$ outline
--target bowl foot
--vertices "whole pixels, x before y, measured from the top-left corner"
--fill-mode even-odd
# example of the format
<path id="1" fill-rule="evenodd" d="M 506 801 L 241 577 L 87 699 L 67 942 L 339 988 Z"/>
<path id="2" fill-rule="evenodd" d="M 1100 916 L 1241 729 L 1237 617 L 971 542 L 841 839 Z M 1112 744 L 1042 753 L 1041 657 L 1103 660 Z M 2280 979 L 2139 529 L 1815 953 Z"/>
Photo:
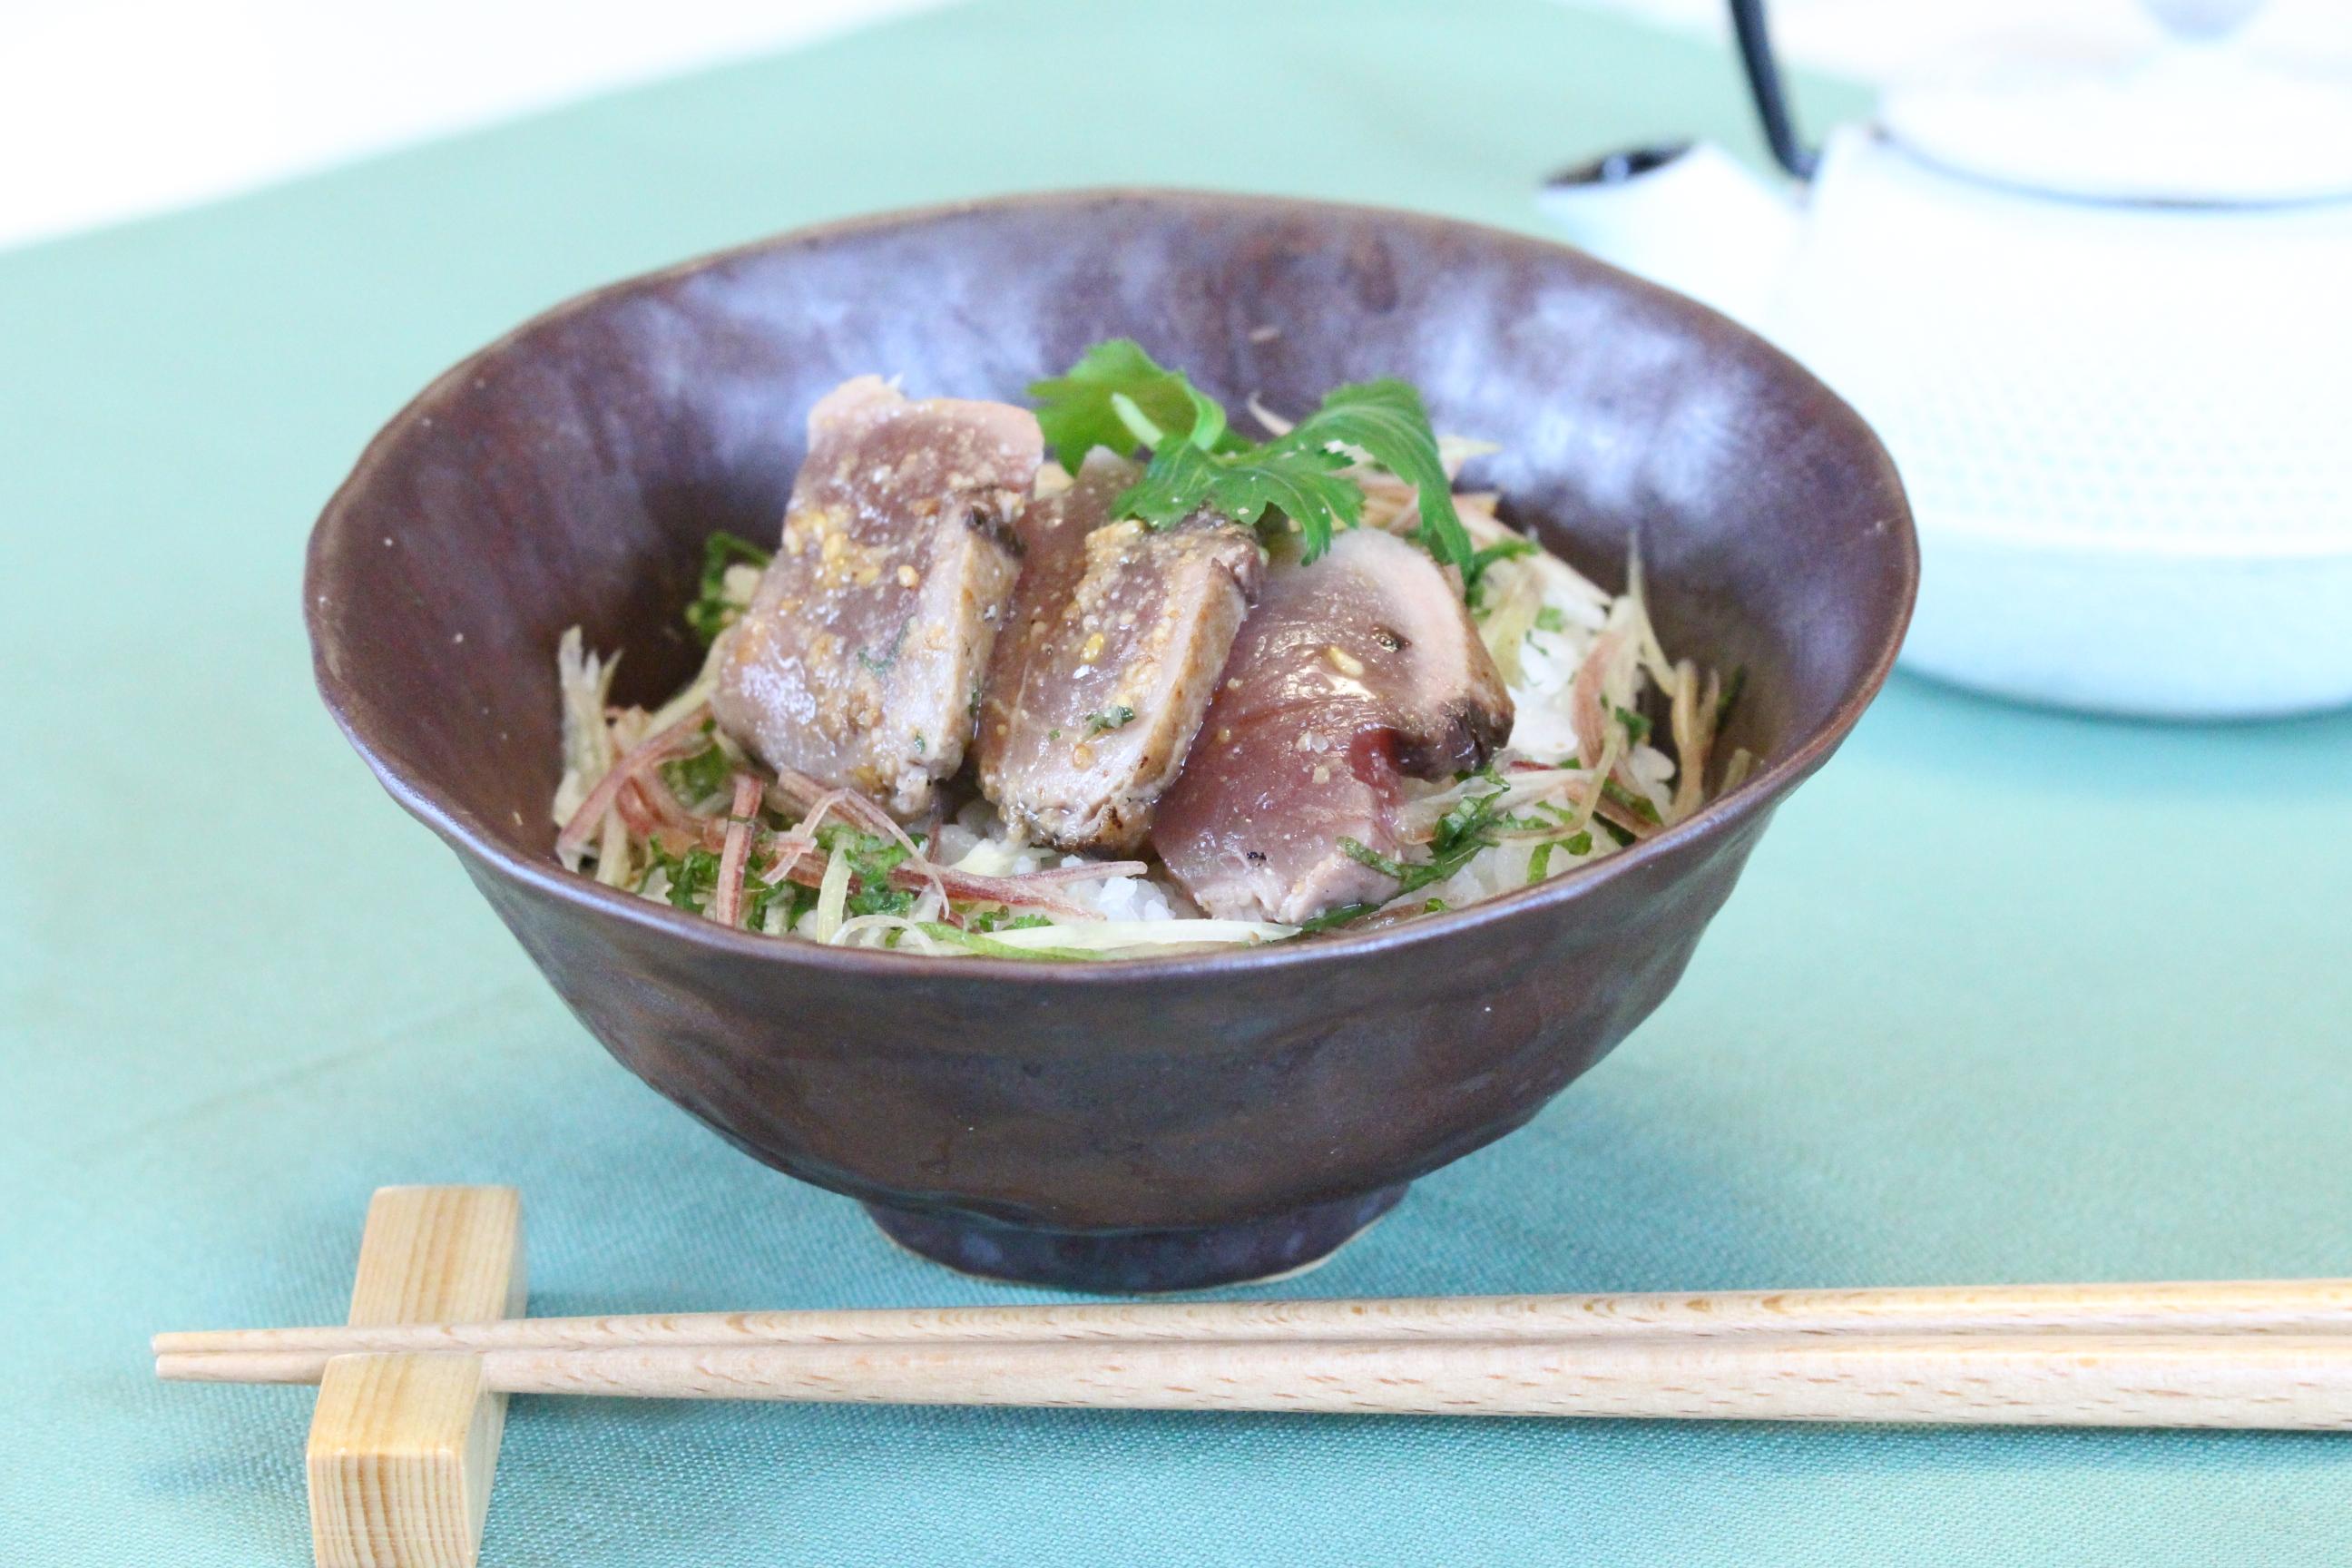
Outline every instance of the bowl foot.
<path id="1" fill-rule="evenodd" d="M 971 1276 L 1068 1290 L 1108 1294 L 1160 1293 L 1265 1280 L 1302 1272 L 1321 1261 L 1394 1206 L 1406 1190 L 1402 1183 L 1373 1193 L 1308 1206 L 1251 1223 L 1189 1229 L 1081 1232 L 1033 1228 L 966 1215 L 945 1215 L 868 1204 L 867 1211 L 888 1237 L 920 1256 Z"/>

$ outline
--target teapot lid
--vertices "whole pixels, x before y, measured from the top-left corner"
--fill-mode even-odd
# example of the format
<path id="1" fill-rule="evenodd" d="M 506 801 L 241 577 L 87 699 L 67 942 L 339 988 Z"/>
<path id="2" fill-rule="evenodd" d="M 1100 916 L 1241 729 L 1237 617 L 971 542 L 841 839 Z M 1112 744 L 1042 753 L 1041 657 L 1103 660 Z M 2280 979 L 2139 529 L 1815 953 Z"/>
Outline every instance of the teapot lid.
<path id="1" fill-rule="evenodd" d="M 2179 41 L 2128 63 L 2098 70 L 2011 68 L 1892 92 L 1881 106 L 1879 120 L 1893 138 L 1930 163 L 1995 183 L 2081 200 L 2228 206 L 2299 203 L 2352 196 L 2352 80 L 2284 62 L 2261 59 L 2231 44 Z"/>

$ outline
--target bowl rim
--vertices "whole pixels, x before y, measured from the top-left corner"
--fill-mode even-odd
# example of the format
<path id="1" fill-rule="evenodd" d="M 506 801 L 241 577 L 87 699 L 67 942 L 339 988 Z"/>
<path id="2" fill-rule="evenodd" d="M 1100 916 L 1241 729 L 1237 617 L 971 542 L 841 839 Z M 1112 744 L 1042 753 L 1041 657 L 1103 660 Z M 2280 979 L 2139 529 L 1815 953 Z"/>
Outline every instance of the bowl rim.
<path id="1" fill-rule="evenodd" d="M 717 249 L 584 290 L 533 315 L 432 379 L 376 431 L 320 511 L 306 543 L 302 601 L 316 688 L 336 726 L 392 799 L 464 858 L 595 918 L 614 919 L 730 957 L 830 971 L 843 976 L 1079 985 L 1125 979 L 1185 980 L 1280 971 L 1385 954 L 1471 934 L 1580 900 L 1656 865 L 1678 860 L 1764 814 L 1830 757 L 1891 675 L 1916 601 L 1920 545 L 1906 495 L 1883 441 L 1853 408 L 1785 352 L 1717 311 L 1555 240 L 1475 221 L 1369 204 L 1181 187 L 1105 185 L 1014 193 L 844 216 Z M 1899 603 L 1860 678 L 1823 721 L 1777 757 L 1682 821 L 1574 872 L 1456 909 L 1356 932 L 1345 930 L 1228 950 L 1065 962 L 919 954 L 824 944 L 730 928 L 564 869 L 555 859 L 509 851 L 470 810 L 446 801 L 427 782 L 394 766 L 359 729 L 345 696 L 354 683 L 330 669 L 320 617 L 323 546 L 346 503 L 388 458 L 389 448 L 449 390 L 517 341 L 618 297 L 746 258 L 876 231 L 910 228 L 976 213 L 1087 208 L 1125 204 L 1206 204 L 1265 210 L 1314 211 L 1477 237 L 1489 244 L 1563 254 L 1696 317 L 1712 331 L 1730 334 L 1854 425 L 1893 510 L 1885 523 L 1900 552 Z"/>

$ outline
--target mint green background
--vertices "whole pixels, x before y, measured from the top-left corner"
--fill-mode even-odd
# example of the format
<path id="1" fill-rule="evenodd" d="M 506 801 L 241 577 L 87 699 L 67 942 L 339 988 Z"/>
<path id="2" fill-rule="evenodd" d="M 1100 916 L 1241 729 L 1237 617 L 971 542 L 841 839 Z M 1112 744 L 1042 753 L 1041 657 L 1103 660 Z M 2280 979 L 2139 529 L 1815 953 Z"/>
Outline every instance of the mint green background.
<path id="1" fill-rule="evenodd" d="M 307 524 L 371 430 L 435 372 L 524 315 L 596 281 L 813 219 L 999 189 L 1144 180 L 1364 198 L 1536 228 L 1529 191 L 1548 169 L 1610 145 L 1696 129 L 1751 146 L 1728 59 L 1703 46 L 1540 4 L 1093 5 L 1024 0 L 939 16 L 572 110 L 192 213 L 0 258 L 0 665 L 10 676 L 0 824 L 0 1563 L 216 1565 L 304 1563 L 302 1392 L 156 1387 L 142 1352 L 151 1330 L 336 1318 L 369 1189 L 399 1181 L 512 1181 L 525 1191 L 541 1311 L 1022 1299 L 921 1266 L 882 1245 L 850 1204 L 754 1167 L 625 1075 L 562 1011 L 436 843 L 383 799 L 317 708 L 297 611 Z M 1898 679 L 1834 764 L 1789 805 L 1675 998 L 1624 1048 L 1520 1134 L 1422 1184 L 1398 1215 L 1293 1292 L 1327 1294 L 2319 1274 L 2347 1266 L 2352 717 L 2244 728 L 2147 728 L 2023 711 Z M 539 1403 L 515 1407 L 487 1546 L 493 1564 L 1487 1563 L 2317 1564 L 2352 1558 L 2352 1443 L 2297 1436 L 1987 1433 Z M 1857 95 L 1814 85 L 1814 121 Z"/>

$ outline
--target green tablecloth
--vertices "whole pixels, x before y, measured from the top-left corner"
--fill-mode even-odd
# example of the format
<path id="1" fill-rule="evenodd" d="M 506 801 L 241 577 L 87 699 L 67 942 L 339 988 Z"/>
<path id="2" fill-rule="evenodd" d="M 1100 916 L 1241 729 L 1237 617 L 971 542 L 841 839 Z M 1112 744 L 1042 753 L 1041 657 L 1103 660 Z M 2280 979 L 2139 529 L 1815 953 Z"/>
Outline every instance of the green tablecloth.
<path id="1" fill-rule="evenodd" d="M 196 212 L 0 258 L 0 649 L 12 681 L 0 856 L 0 1563 L 216 1565 L 306 1562 L 300 1390 L 157 1387 L 142 1351 L 152 1329 L 335 1318 L 368 1191 L 393 1181 L 511 1181 L 525 1191 L 541 1311 L 1010 1300 L 887 1248 L 850 1204 L 755 1167 L 625 1075 L 565 1014 L 434 841 L 383 799 L 315 704 L 297 611 L 299 556 L 310 520 L 373 426 L 440 367 L 541 305 L 605 279 L 815 218 L 1008 188 L 1139 180 L 1361 197 L 1529 227 L 1537 177 L 1603 146 L 1693 130 L 1748 142 L 1727 56 L 1545 3 L 1101 5 L 1022 0 L 954 11 L 569 110 Z M 1676 995 L 1626 1047 L 1520 1134 L 1431 1179 L 1373 1236 L 1290 1291 L 1330 1294 L 2318 1274 L 2347 1271 L 2352 718 L 2242 728 L 2150 729 L 2021 711 L 1898 679 L 1834 765 L 1789 805 Z M 540 1403 L 515 1408 L 487 1541 L 493 1564 L 1445 1563 L 2338 1563 L 2352 1556 L 2352 1444 L 2314 1436 L 1952 1432 Z"/>

